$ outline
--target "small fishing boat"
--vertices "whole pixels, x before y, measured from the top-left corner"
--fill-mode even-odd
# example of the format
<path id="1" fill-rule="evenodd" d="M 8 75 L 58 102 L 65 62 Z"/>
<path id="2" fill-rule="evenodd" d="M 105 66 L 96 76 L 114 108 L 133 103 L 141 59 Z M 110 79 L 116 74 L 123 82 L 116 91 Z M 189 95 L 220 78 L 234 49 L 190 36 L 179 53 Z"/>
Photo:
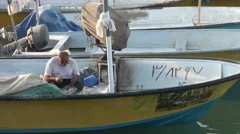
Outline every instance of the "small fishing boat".
<path id="1" fill-rule="evenodd" d="M 129 38 L 127 42 L 127 46 L 120 51 L 115 51 L 115 56 L 137 56 L 141 55 L 148 56 L 180 56 L 187 57 L 185 56 L 196 57 L 205 57 L 222 58 L 229 59 L 240 60 L 239 51 L 240 47 L 238 42 L 240 41 L 239 30 L 237 29 L 179 29 L 163 30 L 159 29 L 143 30 L 131 30 L 131 34 L 129 34 Z M 23 38 L 18 41 L 23 47 L 23 53 L 14 53 L 12 56 L 20 58 L 25 57 L 51 57 L 58 54 L 61 51 L 67 49 L 71 52 L 71 56 L 80 57 L 99 57 L 103 55 L 103 49 L 95 46 L 96 43 L 95 38 L 100 39 L 96 34 L 95 28 L 98 18 L 95 13 L 97 12 L 95 11 L 90 13 L 90 17 L 94 16 L 91 21 L 87 20 L 81 20 L 84 22 L 92 22 L 84 25 L 83 26 L 84 31 L 68 32 L 46 32 L 40 33 L 36 29 L 36 35 L 49 35 L 49 42 L 48 37 L 44 37 L 46 41 L 44 45 L 40 44 L 35 44 L 35 48 L 40 48 L 36 51 L 24 51 L 27 42 L 32 42 L 31 37 Z M 15 46 L 15 42 L 5 46 L 2 50 L 9 50 L 8 46 Z M 86 29 L 90 29 L 93 36 L 88 36 Z M 102 39 L 100 46 L 105 46 Z M 90 9 L 86 8 L 90 5 L 88 2 L 85 9 Z M 124 27 L 118 27 L 117 30 L 122 29 Z M 87 18 L 84 14 L 82 18 Z M 98 7 L 100 5 L 93 4 Z M 83 10 L 84 11 L 88 13 L 87 11 Z M 30 39 L 29 41 L 25 40 Z M 45 41 L 43 38 L 42 41 Z M 7 53 L 1 52 L 5 54 Z M 14 50 L 16 49 L 9 49 Z"/>
<path id="2" fill-rule="evenodd" d="M 127 1 L 117 0 L 109 0 L 109 5 L 114 8 L 116 9 L 119 8 L 132 8 L 143 7 L 156 5 L 161 4 L 166 4 L 172 2 L 177 2 L 181 0 L 151 0 L 146 3 L 146 1 L 142 0 L 131 0 Z M 64 11 L 70 11 L 78 9 L 79 10 L 85 3 L 90 1 L 93 2 L 102 2 L 102 0 L 80 0 L 82 1 L 76 0 L 67 1 L 65 0 L 50 0 L 52 1 L 44 0 L 39 0 L 39 2 L 41 5 L 45 5 L 50 4 L 58 6 L 58 7 Z M 7 2 L 4 0 L 2 1 L 0 1 L 0 11 L 2 8 L 2 10 L 6 9 Z"/>
<path id="3" fill-rule="evenodd" d="M 233 62 L 219 60 L 203 59 L 171 58 L 120 58 L 113 64 L 116 71 L 114 72 L 116 85 L 114 94 L 104 88 L 108 84 L 101 82 L 103 67 L 107 63 L 101 62 L 97 59 L 75 58 L 80 68 L 88 67 L 96 71 L 100 80 L 99 84 L 94 89 L 99 92 L 91 94 L 85 94 L 65 95 L 59 91 L 57 95 L 53 94 L 55 90 L 45 83 L 36 87 L 20 91 L 22 92 L 30 90 L 39 94 L 10 94 L 0 95 L 0 105 L 2 109 L 0 112 L 0 116 L 2 120 L 0 124 L 0 132 L 11 132 L 15 133 L 20 132 L 24 133 L 29 132 L 59 132 L 97 130 L 115 128 L 129 126 L 143 126 L 160 125 L 172 123 L 182 123 L 195 121 L 205 114 L 226 91 L 240 78 L 240 64 Z M 13 85 L 21 87 L 28 85 L 24 82 L 28 79 L 23 77 L 25 74 L 42 75 L 44 71 L 48 59 L 14 59 L 0 59 L 1 68 L 0 71 L 1 76 L 12 76 L 19 81 L 8 85 Z M 46 90 L 39 89 L 42 85 Z"/>
<path id="4" fill-rule="evenodd" d="M 240 48 L 239 44 L 240 40 L 240 31 L 235 29 L 215 29 L 217 30 L 210 29 L 206 30 L 202 29 L 186 29 L 184 30 L 133 30 L 128 40 L 128 45 L 120 51 L 115 51 L 114 55 L 117 56 L 149 56 L 153 56 L 157 57 L 162 56 L 190 57 L 203 57 L 222 58 L 229 59 L 240 60 L 240 56 L 239 54 Z M 103 55 L 104 51 L 100 48 L 95 45 L 95 39 L 90 37 L 86 36 L 84 31 L 80 31 L 76 32 L 69 32 L 66 34 L 59 32 L 51 32 L 49 36 L 49 40 L 47 45 L 38 51 L 23 52 L 19 54 L 15 53 L 11 56 L 21 58 L 27 57 L 29 58 L 40 57 L 51 57 L 58 54 L 58 52 L 68 49 L 71 53 L 71 57 L 99 57 Z M 26 43 L 26 38 L 24 38 L 18 42 Z M 145 35 L 151 35 L 146 37 Z"/>
<path id="5" fill-rule="evenodd" d="M 131 33 L 127 42 L 127 46 L 120 51 L 115 51 L 114 56 L 129 57 L 129 56 L 134 57 L 142 56 L 149 57 L 170 56 L 183 57 L 203 57 L 222 58 L 227 59 L 240 60 L 240 55 L 238 54 L 240 50 L 239 41 L 240 43 L 240 31 L 237 29 L 182 29 L 162 30 L 131 30 Z M 95 36 L 88 36 L 85 31 L 67 32 L 48 32 L 47 28 L 45 28 L 41 25 L 39 26 L 31 28 L 35 31 L 28 29 L 36 35 L 44 35 L 42 39 L 35 42 L 31 36 L 31 35 L 23 38 L 18 41 L 22 48 L 22 53 L 14 53 L 9 56 L 20 58 L 40 58 L 42 57 L 49 58 L 56 55 L 61 51 L 66 50 L 66 49 L 70 51 L 72 57 L 81 57 L 85 58 L 94 57 L 101 57 L 104 53 L 103 48 L 96 46 Z M 16 41 L 0 48 L 0 53 L 6 55 L 16 49 Z M 30 41 L 34 43 L 37 50 L 33 51 L 25 51 L 27 44 L 28 46 Z M 91 25 L 93 30 L 95 27 L 95 23 Z M 42 30 L 42 33 L 38 32 L 41 28 L 46 30 Z M 104 47 L 104 43 L 99 43 Z M 36 39 L 41 37 L 35 37 Z"/>
<path id="6" fill-rule="evenodd" d="M 239 15 L 240 7 L 204 7 L 198 6 L 200 7 L 178 7 L 144 8 L 122 9 L 115 9 L 117 13 L 127 18 L 129 22 L 130 29 L 172 29 L 199 28 L 204 29 L 208 28 L 225 29 L 238 29 L 240 26 L 240 20 Z M 67 18 L 72 21 L 79 25 L 82 25 L 82 20 L 79 11 L 72 12 L 62 12 Z M 86 7 L 89 11 L 94 12 L 94 10 L 89 7 L 94 7 L 98 8 L 102 4 L 95 2 L 90 2 L 83 5 L 82 10 Z"/>
<path id="7" fill-rule="evenodd" d="M 155 1 L 148 1 L 147 3 L 144 1 L 135 1 L 135 0 L 127 2 L 126 1 L 122 2 L 121 0 L 117 1 L 116 0 L 112 1 L 109 1 L 111 7 L 124 16 L 130 21 L 129 25 L 131 29 L 173 29 L 198 28 L 202 28 L 207 29 L 205 28 L 230 29 L 238 29 L 240 26 L 240 20 L 239 16 L 240 7 L 206 7 L 208 6 L 201 7 L 201 4 L 199 4 L 199 7 L 174 7 L 138 8 L 141 7 L 147 7 L 155 4 L 157 5 L 166 3 L 170 2 L 179 1 L 177 0 L 169 0 L 161 1 L 163 0 Z M 86 1 L 66 1 L 68 2 L 51 1 L 51 3 L 48 1 L 41 1 L 41 5 L 52 4 L 58 7 L 63 14 L 68 20 L 72 21 L 81 26 L 82 24 L 81 15 L 81 11 Z M 99 4 L 100 1 L 93 1 L 88 4 Z M 6 1 L 3 1 L 2 5 L 6 8 Z M 66 3 L 63 5 L 61 4 Z"/>

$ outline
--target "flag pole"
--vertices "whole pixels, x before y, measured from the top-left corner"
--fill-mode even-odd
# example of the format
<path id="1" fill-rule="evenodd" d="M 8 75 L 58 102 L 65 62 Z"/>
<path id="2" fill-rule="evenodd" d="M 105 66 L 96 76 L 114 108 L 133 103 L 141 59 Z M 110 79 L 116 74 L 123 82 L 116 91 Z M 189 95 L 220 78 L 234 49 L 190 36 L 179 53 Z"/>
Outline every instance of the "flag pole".
<path id="1" fill-rule="evenodd" d="M 21 52 L 21 47 L 18 42 L 18 40 L 15 24 L 14 19 L 11 8 L 11 0 L 7 0 L 8 6 L 8 10 L 12 25 L 13 35 L 15 36 L 13 36 L 15 41 L 16 47 L 17 48 L 15 52 L 13 53 L 20 54 Z"/>
<path id="2" fill-rule="evenodd" d="M 200 26 L 201 12 L 201 6 L 202 0 L 198 0 L 198 24 L 196 25 Z"/>
<path id="3" fill-rule="evenodd" d="M 112 50 L 111 38 L 111 34 L 108 28 L 106 28 L 106 40 L 107 50 L 107 54 L 108 70 L 108 75 L 109 87 L 109 91 L 112 93 L 116 92 L 115 91 L 113 71 L 113 65 Z M 104 13 L 105 13 L 108 20 L 110 20 L 110 16 L 108 6 L 108 0 L 104 0 L 103 3 Z"/>

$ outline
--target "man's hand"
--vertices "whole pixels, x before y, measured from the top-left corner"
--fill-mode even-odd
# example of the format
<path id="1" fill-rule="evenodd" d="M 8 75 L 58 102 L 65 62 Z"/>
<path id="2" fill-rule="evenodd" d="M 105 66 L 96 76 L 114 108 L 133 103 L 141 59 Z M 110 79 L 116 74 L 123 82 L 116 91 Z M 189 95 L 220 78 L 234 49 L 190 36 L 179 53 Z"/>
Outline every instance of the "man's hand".
<path id="1" fill-rule="evenodd" d="M 73 76 L 71 80 L 72 85 L 73 84 L 77 82 L 78 80 L 78 76 Z"/>
<path id="2" fill-rule="evenodd" d="M 62 83 L 63 79 L 60 77 L 56 77 L 55 80 L 56 83 Z"/>
<path id="3" fill-rule="evenodd" d="M 62 83 L 63 79 L 60 77 L 54 77 L 47 75 L 44 76 L 44 77 L 47 82 L 53 82 L 58 83 Z"/>

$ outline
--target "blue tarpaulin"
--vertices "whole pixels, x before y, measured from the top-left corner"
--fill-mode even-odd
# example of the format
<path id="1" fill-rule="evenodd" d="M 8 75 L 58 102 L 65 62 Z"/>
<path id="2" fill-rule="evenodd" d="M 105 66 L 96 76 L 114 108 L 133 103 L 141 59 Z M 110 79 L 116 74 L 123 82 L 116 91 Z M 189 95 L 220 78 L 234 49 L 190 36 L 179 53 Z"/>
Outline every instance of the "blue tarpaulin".
<path id="1" fill-rule="evenodd" d="M 59 32 L 76 31 L 82 31 L 82 28 L 78 25 L 71 21 L 68 21 L 65 17 L 59 10 L 56 6 L 50 5 L 46 5 L 39 7 L 40 20 L 40 24 L 45 24 L 48 28 L 49 32 Z M 36 12 L 34 11 L 32 11 L 21 23 L 16 26 L 18 38 L 26 37 L 27 31 L 31 26 L 35 26 L 36 24 Z"/>

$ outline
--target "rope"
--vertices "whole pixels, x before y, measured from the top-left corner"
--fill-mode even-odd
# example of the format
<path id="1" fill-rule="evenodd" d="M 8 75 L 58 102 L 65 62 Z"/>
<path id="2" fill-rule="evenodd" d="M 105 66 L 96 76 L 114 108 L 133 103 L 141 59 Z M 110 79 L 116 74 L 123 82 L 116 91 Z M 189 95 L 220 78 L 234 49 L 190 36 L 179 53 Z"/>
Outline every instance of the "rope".
<path id="1" fill-rule="evenodd" d="M 15 40 L 15 38 L 14 33 L 10 32 L 7 33 L 8 36 L 7 37 L 8 41 L 12 41 L 12 39 Z"/>

